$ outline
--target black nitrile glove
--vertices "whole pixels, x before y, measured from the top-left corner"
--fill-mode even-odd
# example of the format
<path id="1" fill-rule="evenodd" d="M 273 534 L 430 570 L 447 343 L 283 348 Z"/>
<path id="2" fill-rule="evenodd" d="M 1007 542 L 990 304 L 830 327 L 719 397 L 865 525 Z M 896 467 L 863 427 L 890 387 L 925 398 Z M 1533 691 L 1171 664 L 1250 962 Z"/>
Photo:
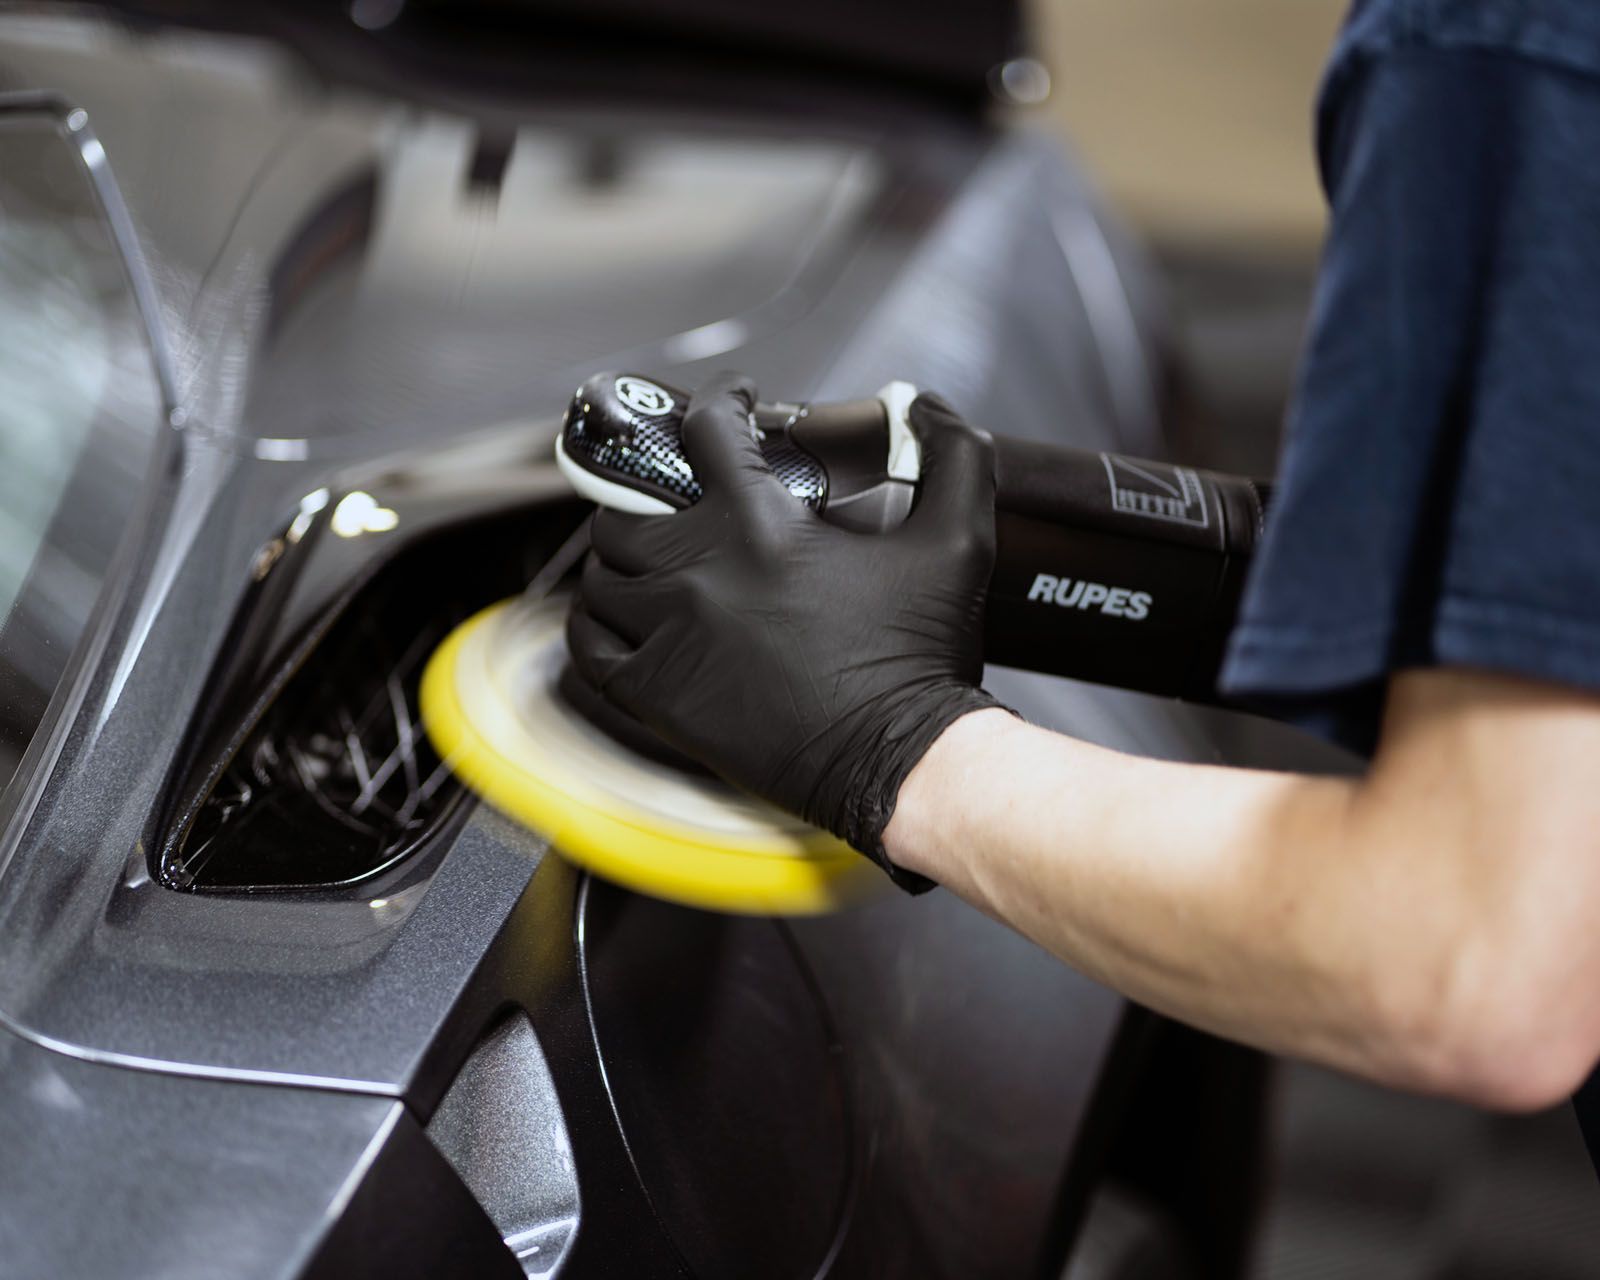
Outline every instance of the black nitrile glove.
<path id="1" fill-rule="evenodd" d="M 748 380 L 724 374 L 692 397 L 683 425 L 684 447 L 704 491 L 698 504 L 671 515 L 640 517 L 602 509 L 593 520 L 593 548 L 567 628 L 578 672 L 607 698 L 674 747 L 738 786 L 831 831 L 880 864 L 900 886 L 919 892 L 931 883 L 891 865 L 881 843 L 903 781 L 944 728 L 966 712 L 998 705 L 980 686 L 985 595 L 995 555 L 993 443 L 935 397 L 923 395 L 912 405 L 909 418 L 922 446 L 922 481 L 915 509 L 900 528 L 876 536 L 829 526 L 779 484 L 756 445 L 748 415 L 756 395 Z"/>

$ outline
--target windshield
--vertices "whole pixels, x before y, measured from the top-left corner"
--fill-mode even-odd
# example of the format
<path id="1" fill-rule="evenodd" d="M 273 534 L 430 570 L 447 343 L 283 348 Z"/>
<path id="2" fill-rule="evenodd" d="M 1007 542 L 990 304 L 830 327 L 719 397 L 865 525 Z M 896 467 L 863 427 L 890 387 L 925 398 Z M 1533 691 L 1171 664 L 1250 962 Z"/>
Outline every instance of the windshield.
<path id="1" fill-rule="evenodd" d="M 81 639 L 140 486 L 163 420 L 161 393 L 126 268 L 80 149 L 81 134 L 54 110 L 16 105 L 0 97 L 0 793 L 10 784 Z"/>

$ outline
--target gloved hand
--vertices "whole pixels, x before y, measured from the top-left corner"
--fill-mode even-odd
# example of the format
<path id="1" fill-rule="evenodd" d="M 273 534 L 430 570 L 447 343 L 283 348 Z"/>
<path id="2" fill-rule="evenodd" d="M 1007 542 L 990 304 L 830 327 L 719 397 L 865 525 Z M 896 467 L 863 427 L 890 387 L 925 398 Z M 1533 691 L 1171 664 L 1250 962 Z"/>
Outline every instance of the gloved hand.
<path id="1" fill-rule="evenodd" d="M 919 891 L 931 883 L 891 865 L 880 842 L 904 779 L 943 730 L 964 713 L 997 705 L 980 687 L 985 596 L 995 553 L 993 443 L 934 396 L 919 396 L 908 415 L 922 447 L 922 480 L 916 506 L 902 526 L 877 536 L 832 527 L 788 493 L 765 464 L 748 417 L 756 395 L 748 379 L 723 374 L 692 397 L 683 425 L 685 450 L 704 491 L 697 505 L 671 515 L 641 517 L 602 509 L 593 520 L 591 554 L 568 625 L 569 646 L 580 675 L 672 746 L 742 788 L 831 831 L 879 863 L 901 887 Z"/>

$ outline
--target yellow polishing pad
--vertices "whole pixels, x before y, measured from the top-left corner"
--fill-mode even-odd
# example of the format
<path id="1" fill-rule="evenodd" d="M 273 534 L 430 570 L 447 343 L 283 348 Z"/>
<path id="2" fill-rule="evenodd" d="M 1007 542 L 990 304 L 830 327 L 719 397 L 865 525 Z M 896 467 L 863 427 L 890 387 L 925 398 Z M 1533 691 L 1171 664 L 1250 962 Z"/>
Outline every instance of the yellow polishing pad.
<path id="1" fill-rule="evenodd" d="M 883 891 L 889 882 L 873 865 L 836 838 L 711 778 L 692 776 L 630 750 L 579 716 L 556 690 L 566 660 L 564 599 L 554 598 L 531 608 L 515 600 L 489 607 L 454 629 L 429 661 L 420 690 L 421 719 L 437 751 L 463 781 L 496 808 L 548 838 L 566 858 L 630 889 L 699 908 L 747 914 L 796 915 L 824 913 Z"/>

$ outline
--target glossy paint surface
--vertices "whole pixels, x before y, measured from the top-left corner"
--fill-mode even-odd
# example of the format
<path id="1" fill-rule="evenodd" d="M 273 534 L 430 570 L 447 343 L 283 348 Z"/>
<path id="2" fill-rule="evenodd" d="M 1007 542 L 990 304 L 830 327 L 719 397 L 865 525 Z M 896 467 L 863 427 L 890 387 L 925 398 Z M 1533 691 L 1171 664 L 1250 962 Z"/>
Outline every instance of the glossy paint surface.
<path id="1" fill-rule="evenodd" d="M 321 1169 L 362 1183 L 361 1145 L 394 1108 L 418 1132 L 448 1095 L 439 1141 L 505 1235 L 559 1220 L 560 1161 L 465 1158 L 461 1135 L 497 1133 L 495 1067 L 457 1078 L 514 1009 L 525 1010 L 549 1079 L 515 1086 L 560 1106 L 536 1111 L 567 1134 L 580 1211 L 563 1274 L 757 1274 L 763 1247 L 797 1275 L 1010 1275 L 1031 1256 L 1089 1110 L 1121 1002 L 945 896 L 892 902 L 792 928 L 699 916 L 590 890 L 533 835 L 472 804 L 451 809 L 379 881 L 270 895 L 176 893 L 150 871 L 299 661 L 315 662 L 318 630 L 362 607 L 359 586 L 441 531 L 564 502 L 549 450 L 571 388 L 597 367 L 644 368 L 682 386 L 726 365 L 750 370 L 770 399 L 852 399 L 898 377 L 936 389 L 978 421 L 1021 436 L 1146 453 L 1160 448 L 1141 332 L 1151 324 L 1136 266 L 1111 251 L 1079 175 L 1042 140 L 934 111 L 863 112 L 825 124 L 741 107 L 564 106 L 545 97 L 394 96 L 321 78 L 280 46 L 249 37 L 122 26 L 74 13 L 0 15 L 0 59 L 14 80 L 62 94 L 89 111 L 126 195 L 163 304 L 181 421 L 142 503 L 117 607 L 104 614 L 66 730 L 29 768 L 38 801 L 5 830 L 0 852 L 0 1093 L 54 1073 L 91 1073 L 134 1091 L 213 1098 L 217 1125 L 184 1125 L 181 1104 L 145 1108 L 174 1167 L 203 1171 L 225 1141 L 264 1223 L 223 1215 L 242 1274 L 314 1274 L 330 1202 L 310 1193 Z M 116 1123 L 87 1118 L 84 1175 L 58 1166 L 52 1195 L 27 1199 L 39 1258 L 80 1232 L 129 1241 L 123 1274 L 178 1274 L 210 1237 L 160 1228 L 135 1190 L 148 1174 Z M 1181 757 L 1212 752 L 1196 724 L 1169 706 L 1001 672 L 996 692 L 1031 715 L 1115 745 Z M 280 1143 L 228 1100 L 285 1097 L 356 1120 L 285 1128 Z M 518 568 L 525 546 L 469 532 L 460 554 Z M 0 1111 L 24 1144 L 47 1143 L 57 1115 Z M 226 1172 L 186 1188 L 193 1214 L 231 1195 Z M 768 1219 L 739 1202 L 760 1177 L 781 1213 Z M 729 1144 L 747 1128 L 761 1133 L 755 1164 L 739 1165 Z M 1084 238 L 1113 272 L 1083 287 Z M 708 1227 L 735 1212 L 748 1231 Z"/>

